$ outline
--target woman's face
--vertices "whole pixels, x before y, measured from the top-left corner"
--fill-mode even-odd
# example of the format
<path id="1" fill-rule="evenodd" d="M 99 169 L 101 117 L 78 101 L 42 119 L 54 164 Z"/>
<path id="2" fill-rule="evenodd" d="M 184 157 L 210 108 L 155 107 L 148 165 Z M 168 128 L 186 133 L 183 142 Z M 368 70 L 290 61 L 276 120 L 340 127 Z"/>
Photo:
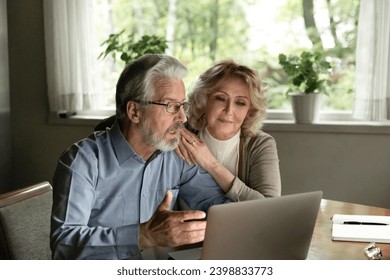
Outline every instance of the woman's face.
<path id="1" fill-rule="evenodd" d="M 244 120 L 250 108 L 251 104 L 249 89 L 242 79 L 237 77 L 231 77 L 222 81 L 219 86 L 217 91 L 209 95 L 205 113 L 206 121 L 206 126 L 213 137 L 219 140 L 226 140 L 231 138 L 239 131 Z"/>

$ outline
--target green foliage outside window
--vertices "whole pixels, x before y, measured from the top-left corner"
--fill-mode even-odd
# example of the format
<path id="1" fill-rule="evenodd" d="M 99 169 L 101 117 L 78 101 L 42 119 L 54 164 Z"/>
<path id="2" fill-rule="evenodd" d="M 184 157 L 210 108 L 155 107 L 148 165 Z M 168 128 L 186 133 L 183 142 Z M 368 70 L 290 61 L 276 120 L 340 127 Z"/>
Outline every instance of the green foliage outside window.
<path id="1" fill-rule="evenodd" d="M 205 69 L 219 60 L 231 58 L 255 68 L 259 71 L 267 91 L 269 109 L 284 109 L 290 106 L 289 100 L 284 93 L 287 89 L 288 77 L 279 64 L 278 57 L 279 52 L 288 54 L 319 50 L 334 66 L 330 76 L 330 85 L 325 101 L 327 109 L 348 110 L 352 108 L 354 91 L 355 51 L 359 4 L 359 0 L 294 0 L 274 1 L 278 6 L 273 12 L 275 22 L 262 19 L 261 12 L 272 4 L 268 1 L 262 0 L 200 0 L 196 1 L 134 0 L 93 0 L 98 3 L 110 3 L 110 12 L 107 23 L 99 18 L 96 24 L 101 32 L 99 42 L 105 42 L 108 36 L 103 32 L 109 25 L 113 35 L 118 30 L 126 30 L 121 36 L 132 33 L 133 39 L 152 34 L 160 38 L 165 38 L 167 45 L 165 51 L 175 56 L 189 68 L 189 75 L 185 81 L 188 91 L 196 79 Z M 106 71 L 105 75 L 114 82 L 123 67 L 114 62 Z M 281 32 L 271 32 L 275 24 L 281 24 L 283 33 L 277 41 L 272 38 Z M 316 25 L 317 17 L 320 13 L 327 25 Z M 107 52 L 110 43 L 116 42 L 113 36 L 101 52 Z M 247 16 L 250 12 L 254 12 L 255 24 Z M 123 59 L 132 59 L 132 55 L 123 55 Z M 113 54 L 108 52 L 101 56 L 109 56 Z M 250 42 L 260 43 L 260 47 Z M 275 54 L 276 48 L 281 50 Z"/>
<path id="2" fill-rule="evenodd" d="M 146 54 L 160 54 L 164 53 L 167 48 L 167 42 L 164 37 L 159 37 L 155 35 L 144 35 L 137 41 L 134 34 L 126 34 L 124 29 L 118 33 L 110 34 L 109 38 L 102 43 L 107 48 L 99 56 L 99 58 L 104 58 L 108 55 L 111 55 L 114 60 L 116 60 L 118 55 L 122 61 L 126 64 L 130 61 L 140 57 Z"/>

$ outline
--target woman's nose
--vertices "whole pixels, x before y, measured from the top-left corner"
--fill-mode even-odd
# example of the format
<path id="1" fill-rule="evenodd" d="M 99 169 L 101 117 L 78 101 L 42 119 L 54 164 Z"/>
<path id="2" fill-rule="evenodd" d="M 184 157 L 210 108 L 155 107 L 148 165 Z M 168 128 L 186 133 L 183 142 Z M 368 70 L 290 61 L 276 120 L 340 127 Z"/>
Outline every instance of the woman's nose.
<path id="1" fill-rule="evenodd" d="M 225 107 L 225 111 L 228 113 L 229 113 L 232 111 L 232 107 L 233 108 L 231 103 L 229 102 L 227 102 Z"/>

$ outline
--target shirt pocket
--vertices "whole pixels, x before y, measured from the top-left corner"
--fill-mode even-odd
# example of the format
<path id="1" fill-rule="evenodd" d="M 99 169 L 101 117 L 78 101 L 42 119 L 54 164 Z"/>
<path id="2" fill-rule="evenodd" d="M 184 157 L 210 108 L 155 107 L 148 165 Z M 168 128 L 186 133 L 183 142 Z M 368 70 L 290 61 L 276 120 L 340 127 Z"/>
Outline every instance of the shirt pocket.
<path id="1" fill-rule="evenodd" d="M 90 221 L 104 227 L 115 227 L 132 224 L 137 224 L 139 221 L 139 214 L 138 207 L 139 203 L 137 198 L 131 197 L 127 197 L 121 194 L 121 195 L 111 197 L 99 198 L 96 199 L 95 204 L 92 210 L 91 215 L 92 219 Z"/>

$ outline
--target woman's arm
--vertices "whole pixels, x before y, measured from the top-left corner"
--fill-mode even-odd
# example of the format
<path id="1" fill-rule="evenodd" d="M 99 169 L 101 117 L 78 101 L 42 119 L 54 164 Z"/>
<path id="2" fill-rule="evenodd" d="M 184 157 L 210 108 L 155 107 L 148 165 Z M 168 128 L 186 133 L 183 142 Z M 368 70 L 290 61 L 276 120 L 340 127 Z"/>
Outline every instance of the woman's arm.
<path id="1" fill-rule="evenodd" d="M 194 134 L 185 129 L 182 134 L 181 142 L 177 151 L 178 155 L 184 160 L 191 164 L 197 164 L 212 175 L 216 182 L 218 183 L 229 198 L 234 201 L 240 201 L 278 196 L 281 194 L 281 183 L 279 167 L 279 162 L 275 140 L 267 134 L 263 134 L 264 137 L 259 137 L 247 145 L 240 157 L 243 162 L 243 168 L 241 172 L 242 179 L 235 176 L 213 156 L 205 143 Z"/>
<path id="2" fill-rule="evenodd" d="M 241 140 L 245 141 L 243 150 L 240 156 L 242 163 L 239 173 L 240 179 L 236 178 L 233 183 L 233 185 L 227 195 L 228 197 L 237 201 L 255 199 L 272 197 L 281 195 L 281 182 L 278 156 L 276 142 L 273 137 L 265 133 L 263 133 L 258 136 L 249 139 Z"/>
<path id="3" fill-rule="evenodd" d="M 205 143 L 198 137 L 193 133 L 186 129 L 182 130 L 182 137 L 178 148 L 176 151 L 179 156 L 189 164 L 196 164 L 198 165 L 209 173 L 223 190 L 226 194 L 229 191 L 233 183 L 235 176 L 224 166 L 218 161 L 210 151 Z"/>

